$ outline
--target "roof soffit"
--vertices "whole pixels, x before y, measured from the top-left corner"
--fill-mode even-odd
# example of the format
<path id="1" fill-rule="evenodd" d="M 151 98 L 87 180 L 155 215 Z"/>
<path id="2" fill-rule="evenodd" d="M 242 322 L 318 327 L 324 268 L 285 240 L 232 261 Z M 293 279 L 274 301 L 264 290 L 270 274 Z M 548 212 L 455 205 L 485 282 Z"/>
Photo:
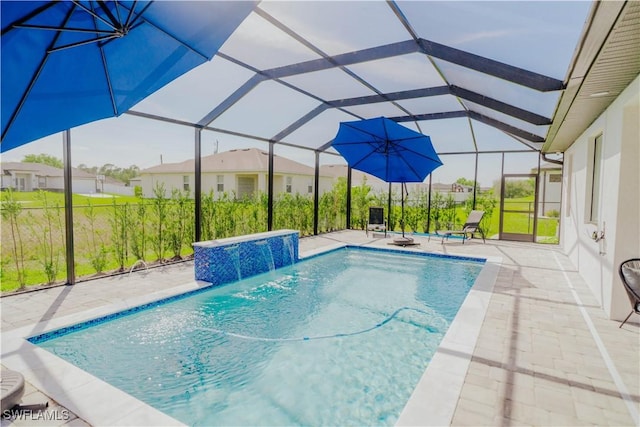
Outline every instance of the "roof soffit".
<path id="1" fill-rule="evenodd" d="M 596 3 L 588 26 L 583 37 L 581 45 L 574 56 L 574 62 L 568 78 L 568 85 L 559 102 L 546 142 L 542 148 L 542 152 L 564 152 L 620 94 L 640 73 L 640 1 L 610 1 Z"/>

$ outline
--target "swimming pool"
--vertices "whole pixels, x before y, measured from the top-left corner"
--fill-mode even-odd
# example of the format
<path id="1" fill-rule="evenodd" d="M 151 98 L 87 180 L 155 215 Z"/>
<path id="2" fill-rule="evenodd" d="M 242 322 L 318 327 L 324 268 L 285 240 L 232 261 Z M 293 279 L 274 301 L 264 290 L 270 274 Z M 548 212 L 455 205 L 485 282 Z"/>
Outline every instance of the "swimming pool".
<path id="1" fill-rule="evenodd" d="M 31 341 L 178 419 L 190 425 L 288 425 L 303 424 L 388 425 L 394 423 L 483 265 L 479 260 L 407 254 L 387 251 L 346 248 L 310 259 L 296 265 L 229 285 L 150 305 L 147 309 L 95 322 L 89 327 L 77 327 L 36 336 Z"/>

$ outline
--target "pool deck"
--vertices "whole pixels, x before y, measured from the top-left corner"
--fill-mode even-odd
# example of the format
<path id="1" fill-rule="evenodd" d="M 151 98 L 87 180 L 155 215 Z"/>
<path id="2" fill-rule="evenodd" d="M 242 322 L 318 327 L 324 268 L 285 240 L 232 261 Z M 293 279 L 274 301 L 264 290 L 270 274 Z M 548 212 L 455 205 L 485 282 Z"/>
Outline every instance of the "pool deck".
<path id="1" fill-rule="evenodd" d="M 474 315 L 465 319 L 477 325 L 466 346 L 459 341 L 474 329 L 471 323 L 453 325 L 435 356 L 446 367 L 418 386 L 399 421 L 401 425 L 519 426 L 524 425 L 580 426 L 585 425 L 640 426 L 640 316 L 633 315 L 622 329 L 618 328 L 620 322 L 609 320 L 570 261 L 556 246 L 510 242 L 472 240 L 465 243 L 452 239 L 442 245 L 439 239 L 415 238 L 421 245 L 405 248 L 409 250 L 482 257 L 498 260 L 491 286 L 477 289 L 477 300 L 470 308 Z M 2 365 L 22 372 L 28 382 L 22 405 L 50 403 L 44 412 L 26 412 L 14 419 L 2 419 L 2 426 L 73 425 L 180 425 L 176 421 L 121 392 L 88 375 L 72 370 L 48 353 L 25 342 L 23 337 L 202 286 L 194 281 L 193 262 L 178 264 L 15 295 L 3 296 L 0 300 L 2 319 Z M 304 256 L 345 244 L 390 248 L 391 237 L 357 231 L 343 231 L 300 239 L 300 254 Z"/>

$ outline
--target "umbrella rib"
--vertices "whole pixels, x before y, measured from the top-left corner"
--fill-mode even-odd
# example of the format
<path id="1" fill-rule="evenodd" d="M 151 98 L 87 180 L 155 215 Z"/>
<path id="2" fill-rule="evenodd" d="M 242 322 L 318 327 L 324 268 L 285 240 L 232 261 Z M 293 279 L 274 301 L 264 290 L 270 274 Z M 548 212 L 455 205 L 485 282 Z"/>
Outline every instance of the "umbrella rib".
<path id="1" fill-rule="evenodd" d="M 23 94 L 16 108 L 12 114 L 5 128 L 2 133 L 0 140 L 4 140 L 8 131 L 20 112 L 24 105 L 28 96 L 36 83 L 49 57 L 49 51 L 55 44 L 60 36 L 58 32 L 51 42 L 50 47 L 46 52 L 41 61 L 37 69 L 31 79 L 27 88 Z M 71 8 L 65 17 L 63 25 L 67 23 L 71 17 L 75 8 Z"/>
<path id="2" fill-rule="evenodd" d="M 129 8 L 129 12 L 125 23 L 125 28 L 129 28 L 132 18 L 134 15 L 134 11 L 137 5 L 137 0 L 134 0 L 133 4 L 132 5 L 130 10 Z"/>
<path id="3" fill-rule="evenodd" d="M 47 53 L 52 53 L 67 49 L 76 47 L 92 43 L 94 43 L 119 38 L 121 36 L 112 34 L 111 35 L 99 37 L 92 39 L 74 43 L 66 45 L 59 46 L 48 50 Z"/>
<path id="4" fill-rule="evenodd" d="M 90 9 L 89 9 L 77 0 L 72 0 L 74 4 L 82 9 L 86 12 L 110 27 L 115 31 L 119 29 L 116 27 L 110 22 L 106 20 L 100 16 Z"/>
<path id="5" fill-rule="evenodd" d="M 137 15 L 131 23 L 132 26 L 137 20 L 142 20 L 147 24 L 160 31 L 168 36 L 191 51 L 200 56 L 207 61 L 211 59 L 208 56 L 192 47 L 187 43 L 181 40 L 174 35 L 168 32 L 154 23 L 144 18 L 143 15 L 147 8 L 149 8 L 154 1 L 150 1 Z M 135 1 L 130 11 L 132 12 L 135 7 L 136 3 Z"/>
<path id="6" fill-rule="evenodd" d="M 97 2 L 100 7 L 102 10 L 107 16 L 112 23 L 114 27 L 118 29 L 122 29 L 122 26 L 119 20 L 113 14 L 109 9 L 106 4 L 103 0 L 98 0 Z M 116 8 L 117 6 L 117 1 L 116 3 Z"/>
<path id="7" fill-rule="evenodd" d="M 109 30 L 87 29 L 83 28 L 63 27 L 44 26 L 40 25 L 22 24 L 17 24 L 13 27 L 17 28 L 28 29 L 40 30 L 59 31 L 78 32 L 85 33 L 90 33 L 95 34 L 93 33 L 113 34 L 114 32 Z"/>
<path id="8" fill-rule="evenodd" d="M 139 15 L 137 19 L 141 19 L 142 20 L 149 25 L 165 34 L 189 50 L 200 56 L 207 61 L 211 58 L 199 51 L 192 46 L 176 37 L 176 36 L 166 31 L 155 24 L 144 18 Z"/>
<path id="9" fill-rule="evenodd" d="M 117 14 L 116 20 L 123 29 L 127 29 L 126 28 L 123 24 L 120 13 L 120 9 L 121 7 L 118 0 L 116 0 L 114 1 L 116 16 Z"/>
<path id="10" fill-rule="evenodd" d="M 356 162 L 354 163 L 353 167 L 356 168 L 365 160 L 367 159 L 375 153 L 374 151 L 370 151 L 369 153 L 360 159 Z"/>
<path id="11" fill-rule="evenodd" d="M 114 93 L 113 88 L 108 70 L 108 64 L 106 58 L 105 52 L 104 51 L 103 44 L 98 45 L 98 46 L 103 66 L 104 73 L 106 82 L 108 87 L 109 99 L 110 99 L 114 115 L 117 116 L 118 112 L 117 104 Z M 94 23 L 95 26 L 98 23 Z"/>
<path id="12" fill-rule="evenodd" d="M 389 138 L 387 126 L 385 119 L 384 121 L 383 119 L 382 123 L 384 131 L 385 137 L 385 141 L 386 145 L 385 147 L 385 151 L 387 155 L 387 159 L 385 171 L 385 176 L 389 177 L 390 175 L 390 165 L 388 160 L 389 150 Z"/>
<path id="13" fill-rule="evenodd" d="M 353 163 L 352 167 L 358 169 L 361 164 L 374 155 L 381 154 L 386 156 L 387 160 L 384 171 L 387 182 L 405 182 L 412 181 L 416 178 L 420 178 L 424 170 L 420 172 L 416 170 L 414 157 L 407 159 L 407 154 L 411 154 L 419 159 L 424 159 L 438 164 L 424 177 L 429 175 L 432 171 L 442 163 L 433 149 L 435 155 L 432 156 L 428 153 L 417 151 L 409 147 L 405 147 L 402 143 L 407 142 L 417 142 L 423 139 L 427 145 L 429 142 L 429 138 L 423 134 L 410 135 L 405 137 L 393 138 L 389 137 L 389 130 L 387 126 L 388 122 L 382 121 L 382 132 L 369 131 L 356 125 L 361 122 L 346 123 L 344 122 L 340 125 L 351 129 L 363 135 L 367 135 L 371 140 L 362 140 L 342 141 L 338 144 L 332 144 L 336 146 L 363 145 L 372 147 L 371 151 L 367 152 L 360 158 Z M 391 154 L 401 160 L 410 175 L 402 181 L 388 181 L 391 179 L 391 164 L 388 160 Z M 381 144 L 385 144 L 384 151 L 381 151 Z"/>
<path id="14" fill-rule="evenodd" d="M 406 165 L 416 177 L 419 177 L 420 175 L 415 169 L 412 165 L 405 157 L 402 153 L 398 153 L 398 156 L 401 157 L 404 161 Z"/>
<path id="15" fill-rule="evenodd" d="M 441 160 L 439 158 L 435 159 L 430 156 L 424 154 L 408 148 L 405 148 L 404 151 L 413 153 L 414 154 L 421 157 L 426 158 L 433 161 L 437 161 L 441 163 L 442 164 Z"/>
<path id="16" fill-rule="evenodd" d="M 362 129 L 358 127 L 353 126 L 347 123 L 343 123 L 344 126 L 351 128 L 357 131 L 368 135 L 374 138 L 375 139 L 381 139 L 378 135 L 372 132 L 365 130 Z"/>
<path id="17" fill-rule="evenodd" d="M 137 2 L 132 5 L 131 9 L 129 9 L 130 14 L 136 16 L 132 19 L 133 20 L 129 19 L 129 23 L 130 25 L 134 25 L 138 20 L 142 19 L 142 16 L 151 5 L 154 1 L 149 1 L 142 9 L 140 12 L 134 15 L 135 6 Z M 126 10 L 126 6 L 122 5 L 124 6 Z"/>
<path id="18" fill-rule="evenodd" d="M 32 18 L 39 15 L 39 14 L 56 5 L 56 2 L 48 2 L 48 3 L 34 10 L 26 16 L 21 17 L 19 20 L 13 22 L 2 29 L 1 35 L 4 36 L 8 32 L 13 29 L 25 22 L 29 21 Z"/>

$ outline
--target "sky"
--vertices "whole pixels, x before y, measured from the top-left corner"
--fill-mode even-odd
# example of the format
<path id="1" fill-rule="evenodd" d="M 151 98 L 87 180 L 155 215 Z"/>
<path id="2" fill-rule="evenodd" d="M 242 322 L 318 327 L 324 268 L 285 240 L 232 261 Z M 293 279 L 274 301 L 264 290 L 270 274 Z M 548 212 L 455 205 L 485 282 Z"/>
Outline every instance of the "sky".
<path id="1" fill-rule="evenodd" d="M 564 78 L 589 9 L 590 2 L 508 2 L 463 1 L 443 2 L 410 1 L 397 3 L 420 37 L 560 79 Z M 117 118 L 106 119 L 74 128 L 71 133 L 71 165 L 101 166 L 108 163 L 121 167 L 136 165 L 141 168 L 194 158 L 194 130 L 188 127 L 154 121 L 125 114 Z M 409 39 L 407 31 L 393 15 L 386 2 L 267 2 L 260 3 L 261 9 L 274 16 L 326 53 L 332 55 Z M 132 109 L 196 123 L 252 76 L 253 72 L 218 56 L 171 83 L 138 104 Z M 270 138 L 321 103 L 276 82 L 268 81 L 262 83 L 212 123 L 214 127 Z M 247 18 L 221 48 L 221 52 L 260 69 L 320 58 L 318 54 L 271 25 L 255 12 Z M 371 82 L 381 91 L 388 92 L 444 84 L 441 76 L 421 53 L 349 66 L 350 70 Z M 508 148 L 521 149 L 521 144 L 489 126 L 477 122 L 470 127 L 467 118 L 420 122 L 420 130 L 410 123 L 405 125 L 429 135 L 438 153 L 473 150 L 473 137 L 481 150 Z M 437 65 L 456 83 L 496 97 L 514 105 L 526 98 L 528 107 L 542 115 L 552 116 L 559 94 L 542 94 L 505 84 L 498 79 L 471 74 L 459 67 L 440 61 Z M 282 79 L 327 100 L 370 95 L 374 92 L 336 68 Z M 317 147 L 333 139 L 340 121 L 355 120 L 353 116 L 331 108 L 283 140 L 309 147 Z M 209 131 L 203 132 L 202 155 L 236 148 L 256 147 L 267 150 L 264 142 Z M 27 154 L 45 153 L 62 159 L 62 134 L 55 134 L 1 154 L 3 161 L 20 161 Z M 434 173 L 434 181 L 451 182 L 462 176 L 473 180 L 474 156 L 443 156 L 445 165 Z M 446 110 L 451 98 L 432 97 L 419 100 L 406 100 L 399 103 L 413 112 L 424 113 Z M 484 187 L 502 172 L 500 155 L 482 155 L 477 179 Z M 354 108 L 349 111 L 362 116 L 401 115 L 401 111 L 388 102 Z M 537 158 L 508 154 L 505 173 L 527 170 L 537 164 Z M 277 146 L 276 153 L 312 166 L 315 158 L 312 151 Z M 344 163 L 338 156 L 322 155 L 321 164 Z M 546 128 L 534 128 L 535 133 L 546 132 Z"/>

